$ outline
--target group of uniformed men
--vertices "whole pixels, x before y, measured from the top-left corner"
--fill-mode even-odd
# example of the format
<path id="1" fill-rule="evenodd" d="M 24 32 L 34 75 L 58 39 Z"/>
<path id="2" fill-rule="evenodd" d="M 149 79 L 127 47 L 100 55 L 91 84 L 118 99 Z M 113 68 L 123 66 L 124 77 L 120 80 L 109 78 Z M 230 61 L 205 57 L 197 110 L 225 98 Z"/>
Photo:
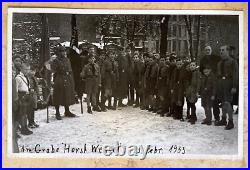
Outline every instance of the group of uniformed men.
<path id="1" fill-rule="evenodd" d="M 195 61 L 191 61 L 189 57 L 183 58 L 177 57 L 174 53 L 162 56 L 156 53 L 141 53 L 128 47 L 122 51 L 110 51 L 97 53 L 94 47 L 90 47 L 87 55 L 82 55 L 82 69 L 80 76 L 84 83 L 82 84 L 84 91 L 87 95 L 87 112 L 91 114 L 95 111 L 100 112 L 100 111 L 115 110 L 119 107 L 125 107 L 123 99 L 127 99 L 127 105 L 154 112 L 163 117 L 163 115 L 184 121 L 183 114 L 184 101 L 186 100 L 187 106 L 187 111 L 186 118 L 192 125 L 197 121 L 195 104 L 200 95 L 205 112 L 206 117 L 201 124 L 211 125 L 212 119 L 212 109 L 216 126 L 224 126 L 228 130 L 234 128 L 233 117 L 233 104 L 237 105 L 238 99 L 238 61 L 233 53 L 235 51 L 234 47 L 225 45 L 220 48 L 220 56 L 212 55 L 212 50 L 210 46 L 205 47 L 206 55 L 201 58 L 199 66 Z M 69 106 L 75 103 L 75 93 L 72 67 L 65 48 L 60 45 L 56 50 L 56 56 L 49 61 L 53 75 L 53 88 L 52 103 L 56 110 L 56 119 L 62 120 L 59 110 L 60 105 L 65 107 L 65 116 L 70 117 L 76 117 L 70 110 Z M 29 120 L 29 128 L 38 127 L 34 120 L 34 110 L 28 111 L 31 108 L 28 96 L 33 93 L 35 88 L 31 88 L 30 79 L 25 75 L 28 75 L 30 66 L 26 63 L 19 64 L 18 62 L 13 65 L 19 68 L 17 74 L 13 76 L 16 84 L 12 86 L 15 92 L 13 92 L 13 103 L 17 103 L 19 112 L 29 112 L 28 116 Z M 27 121 L 23 116 L 21 130 L 22 134 L 29 134 L 33 133 L 27 128 Z M 220 119 L 220 106 L 222 109 L 222 115 Z M 31 107 L 36 109 L 36 106 Z"/>
<path id="2" fill-rule="evenodd" d="M 235 50 L 234 47 L 225 45 L 220 48 L 220 56 L 212 55 L 212 50 L 210 46 L 205 47 L 206 55 L 200 59 L 200 66 L 189 58 L 179 58 L 174 53 L 165 56 L 161 56 L 156 53 L 141 53 L 134 51 L 129 47 L 124 50 L 119 52 L 115 51 L 101 52 L 97 54 L 94 47 L 90 47 L 88 55 L 83 56 L 85 62 L 82 65 L 82 71 L 79 75 L 84 82 L 84 91 L 87 95 L 87 112 L 92 114 L 93 111 L 99 111 L 115 110 L 119 107 L 124 107 L 123 99 L 127 99 L 127 105 L 136 107 L 157 113 L 161 116 L 173 116 L 174 119 L 179 119 L 184 122 L 183 113 L 184 100 L 186 99 L 187 105 L 187 119 L 192 125 L 197 121 L 195 104 L 200 96 L 202 100 L 202 106 L 204 106 L 206 117 L 201 124 L 211 125 L 212 117 L 212 107 L 216 126 L 225 125 L 227 130 L 234 127 L 232 114 L 233 112 L 233 104 L 237 105 L 238 99 L 237 95 L 238 89 L 238 61 L 233 54 Z M 62 78 L 57 77 L 60 72 L 64 72 L 63 76 L 66 82 L 73 82 L 73 80 L 66 80 L 66 75 L 70 74 L 71 70 L 69 60 L 68 64 L 62 64 L 59 68 L 58 65 L 52 66 L 56 75 L 55 82 L 54 102 L 63 99 L 63 101 L 56 104 L 56 108 L 60 105 L 66 106 L 66 116 L 75 116 L 69 111 L 68 106 L 73 103 L 74 97 L 69 97 L 73 92 L 73 87 L 69 86 L 71 90 L 57 88 L 57 85 L 62 86 L 63 80 L 56 80 Z M 57 119 L 62 119 L 57 108 Z M 66 55 L 64 47 L 60 47 L 62 53 Z M 65 103 L 65 99 L 72 99 L 72 102 Z M 222 117 L 220 120 L 220 106 L 222 109 Z M 228 121 L 226 121 L 226 114 L 228 114 Z M 57 93 L 56 89 L 59 89 Z"/>

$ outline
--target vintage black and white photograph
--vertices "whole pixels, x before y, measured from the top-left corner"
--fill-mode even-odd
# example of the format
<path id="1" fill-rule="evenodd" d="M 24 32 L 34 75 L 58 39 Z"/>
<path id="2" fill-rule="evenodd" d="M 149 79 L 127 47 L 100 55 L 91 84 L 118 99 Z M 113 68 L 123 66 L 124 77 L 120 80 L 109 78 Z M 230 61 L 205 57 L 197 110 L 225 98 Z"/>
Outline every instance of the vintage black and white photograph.
<path id="1" fill-rule="evenodd" d="M 8 88 L 10 97 L 8 101 L 10 109 L 8 125 L 8 151 L 16 156 L 45 157 L 105 157 L 119 158 L 124 157 L 144 159 L 151 158 L 210 158 L 243 159 L 243 121 L 244 117 L 243 58 L 243 15 L 240 11 L 170 10 L 117 10 L 55 9 L 13 8 L 8 11 L 8 57 L 9 81 L 13 88 Z"/>

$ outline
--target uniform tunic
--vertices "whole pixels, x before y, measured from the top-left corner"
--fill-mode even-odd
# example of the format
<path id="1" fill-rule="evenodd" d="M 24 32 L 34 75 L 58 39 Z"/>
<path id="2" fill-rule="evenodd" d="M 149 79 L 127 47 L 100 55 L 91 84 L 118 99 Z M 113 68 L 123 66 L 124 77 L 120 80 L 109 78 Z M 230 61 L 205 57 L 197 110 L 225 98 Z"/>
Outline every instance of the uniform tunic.
<path id="1" fill-rule="evenodd" d="M 99 66 L 96 63 L 92 64 L 88 63 L 90 64 L 85 65 L 85 67 L 83 69 L 81 74 L 82 76 L 85 80 L 85 89 L 86 93 L 90 95 L 91 94 L 97 94 L 98 90 L 98 86 L 101 85 L 101 75 Z"/>
<path id="2" fill-rule="evenodd" d="M 238 66 L 236 62 L 232 58 L 228 58 L 224 60 L 221 60 L 218 64 L 218 72 L 217 70 L 218 76 L 218 90 L 217 88 L 218 99 L 222 102 L 227 102 L 231 103 L 233 99 L 233 94 L 231 93 L 231 89 L 237 87 L 237 74 Z"/>
<path id="3" fill-rule="evenodd" d="M 134 68 L 133 72 L 134 78 L 134 85 L 136 90 L 140 95 L 142 92 L 143 84 L 142 86 L 143 80 L 144 64 L 144 63 L 140 61 L 135 63 L 134 64 Z"/>
<path id="4" fill-rule="evenodd" d="M 156 86 L 157 78 L 158 68 L 158 64 L 156 63 L 152 65 L 149 65 L 146 69 L 145 75 L 146 83 L 146 92 L 148 95 L 152 95 L 156 94 Z"/>
<path id="5" fill-rule="evenodd" d="M 173 92 L 171 95 L 171 103 L 177 103 L 177 105 L 182 105 L 184 102 L 184 93 L 185 83 L 184 85 L 185 77 L 185 72 L 184 68 L 175 68 L 173 72 L 171 77 L 170 88 L 171 90 L 172 88 Z"/>
<path id="6" fill-rule="evenodd" d="M 119 93 L 119 97 L 121 98 L 125 98 L 127 96 L 128 90 L 128 73 L 129 67 L 128 58 L 125 56 L 120 56 L 118 59 L 118 67 L 119 79 L 119 83 L 118 83 L 120 88 Z"/>
<path id="7" fill-rule="evenodd" d="M 69 59 L 65 57 L 58 57 L 51 63 L 51 67 L 54 73 L 54 88 L 52 100 L 52 104 L 55 106 L 60 106 L 58 105 L 67 106 L 74 104 L 75 100 L 74 82 L 73 77 L 71 65 Z"/>
<path id="8" fill-rule="evenodd" d="M 167 92 L 168 88 L 167 90 L 168 78 L 168 68 L 165 64 L 164 66 L 161 66 L 158 71 L 157 86 L 158 92 L 158 96 L 163 96 L 164 98 L 167 94 Z"/>

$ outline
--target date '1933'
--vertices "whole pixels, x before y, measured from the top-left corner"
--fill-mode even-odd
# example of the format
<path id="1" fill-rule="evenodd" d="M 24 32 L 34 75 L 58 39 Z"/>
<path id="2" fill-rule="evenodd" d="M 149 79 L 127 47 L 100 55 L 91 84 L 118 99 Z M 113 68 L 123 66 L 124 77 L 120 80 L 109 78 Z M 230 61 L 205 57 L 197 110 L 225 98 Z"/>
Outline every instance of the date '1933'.
<path id="1" fill-rule="evenodd" d="M 185 147 L 182 146 L 172 145 L 169 150 L 170 153 L 177 154 L 185 154 L 186 152 Z"/>

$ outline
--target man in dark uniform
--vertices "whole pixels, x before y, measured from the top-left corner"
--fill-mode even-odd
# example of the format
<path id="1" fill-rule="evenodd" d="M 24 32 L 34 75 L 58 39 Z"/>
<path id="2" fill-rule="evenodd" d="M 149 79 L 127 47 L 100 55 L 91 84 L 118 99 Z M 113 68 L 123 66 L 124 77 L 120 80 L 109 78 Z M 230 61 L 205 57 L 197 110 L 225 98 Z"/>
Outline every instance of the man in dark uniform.
<path id="1" fill-rule="evenodd" d="M 65 110 L 64 116 L 69 117 L 75 117 L 75 114 L 71 113 L 69 109 L 69 106 L 75 103 L 74 86 L 74 82 L 73 78 L 71 65 L 69 60 L 67 57 L 66 49 L 62 46 L 57 47 L 56 55 L 57 57 L 53 60 L 51 62 L 51 68 L 54 74 L 54 82 L 53 89 L 54 87 L 53 94 L 53 99 L 52 104 L 55 106 L 56 110 L 56 119 L 58 120 L 62 120 L 59 110 L 59 105 L 64 106 Z"/>
<path id="2" fill-rule="evenodd" d="M 229 47 L 227 46 L 222 46 L 220 49 L 221 60 L 218 64 L 217 77 L 218 75 L 218 89 L 217 91 L 219 100 L 222 102 L 222 114 L 223 112 L 222 118 L 219 122 L 214 125 L 219 126 L 226 126 L 225 129 L 228 130 L 234 128 L 233 117 L 233 110 L 231 104 L 233 99 L 233 95 L 236 93 L 237 81 L 237 75 L 238 65 L 236 61 L 230 57 L 229 52 Z M 228 113 L 228 123 L 226 120 L 226 116 Z"/>
<path id="3" fill-rule="evenodd" d="M 121 54 L 118 59 L 118 64 L 119 80 L 119 88 L 120 86 L 119 95 L 119 99 L 118 106 L 121 107 L 125 106 L 122 102 L 123 99 L 127 97 L 128 87 L 128 74 L 129 66 L 128 57 L 127 59 L 125 51 L 122 51 Z"/>
<path id="4" fill-rule="evenodd" d="M 132 51 L 130 47 L 127 47 L 126 50 L 126 56 L 128 60 L 129 67 L 128 72 L 128 90 L 129 88 L 128 95 L 128 105 L 130 106 L 134 106 L 132 105 L 136 102 L 135 101 L 134 99 L 135 99 L 134 95 L 135 91 L 134 84 L 134 76 L 133 74 L 134 66 L 132 54 Z"/>
<path id="5" fill-rule="evenodd" d="M 170 86 L 171 90 L 170 89 L 171 95 L 171 103 L 173 104 L 173 108 L 174 112 L 173 115 L 174 119 L 178 119 L 182 121 L 184 121 L 183 118 L 183 114 L 184 96 L 184 82 L 185 70 L 183 67 L 183 62 L 179 57 L 176 62 L 176 67 L 173 72 L 171 78 Z"/>
<path id="6" fill-rule="evenodd" d="M 172 97 L 171 90 L 171 82 L 173 78 L 173 73 L 176 67 L 176 56 L 173 52 L 170 56 L 169 61 L 169 67 L 168 72 L 169 70 L 168 82 L 168 86 L 167 84 L 168 90 L 168 96 L 170 100 L 169 102 L 170 106 L 170 111 L 167 115 L 167 117 L 169 117 L 173 115 L 174 115 L 174 105 L 172 101 L 171 103 L 171 95 Z"/>
<path id="7" fill-rule="evenodd" d="M 86 87 L 85 85 L 87 96 L 87 112 L 91 114 L 92 114 L 92 110 L 91 106 L 92 106 L 94 111 L 99 111 L 99 109 L 97 109 L 96 96 L 97 96 L 98 88 L 101 87 L 101 77 L 100 70 L 99 66 L 95 63 L 95 59 L 93 55 L 88 57 L 88 64 L 84 67 L 81 73 L 81 77 L 85 79 Z"/>
<path id="8" fill-rule="evenodd" d="M 142 92 L 142 83 L 144 67 L 144 63 L 143 61 L 138 54 L 135 54 L 134 57 L 134 68 L 133 72 L 134 78 L 134 86 L 136 90 L 136 103 L 134 107 L 139 107 L 139 106 L 141 107 L 143 103 Z"/>
<path id="9" fill-rule="evenodd" d="M 146 102 L 147 100 L 146 104 L 148 108 L 145 108 L 149 111 L 157 112 L 156 111 L 155 97 L 154 97 L 156 93 L 156 85 L 158 69 L 158 64 L 156 60 L 153 55 L 150 55 L 150 57 L 148 63 L 148 67 L 147 67 L 145 72 L 146 94 L 147 97 Z M 150 107 L 150 108 L 148 107 L 149 105 Z"/>
<path id="10" fill-rule="evenodd" d="M 200 72 L 203 74 L 204 65 L 208 65 L 207 64 L 211 66 L 213 74 L 216 74 L 217 72 L 217 65 L 220 60 L 220 57 L 212 54 L 212 48 L 210 46 L 206 46 L 205 49 L 205 56 L 202 57 L 200 61 Z M 219 117 L 220 111 L 219 106 L 219 102 L 217 96 L 215 96 L 215 100 L 213 102 L 213 113 L 215 121 L 216 122 L 218 122 L 220 118 Z"/>
<path id="11" fill-rule="evenodd" d="M 160 100 L 159 109 L 157 112 L 159 114 L 160 114 L 162 118 L 167 111 L 168 104 L 166 103 L 166 99 L 165 99 L 167 91 L 167 80 L 168 76 L 167 71 L 168 71 L 168 67 L 165 62 L 165 58 L 160 58 L 159 63 L 158 75 L 157 80 L 157 92 Z"/>
<path id="12" fill-rule="evenodd" d="M 96 62 L 96 63 L 99 67 L 100 69 L 101 79 L 101 83 L 102 83 L 100 88 L 98 90 L 96 98 L 97 98 L 97 102 L 100 102 L 96 104 L 100 105 L 101 109 L 101 111 L 102 111 L 106 112 L 107 110 L 105 106 L 104 104 L 103 106 L 103 103 L 105 99 L 104 94 L 105 94 L 104 83 L 103 85 L 105 77 L 104 73 L 105 75 L 104 68 L 104 64 L 106 56 L 105 52 L 104 51 L 100 51 L 100 54 Z M 99 99 L 100 98 L 101 95 L 101 104 Z"/>
<path id="13" fill-rule="evenodd" d="M 101 112 L 102 110 L 105 111 L 105 109 L 101 109 L 101 104 L 100 97 L 101 87 L 98 87 L 98 91 L 97 89 L 95 100 L 96 100 L 96 105 L 93 109 L 94 111 Z M 95 64 L 98 64 L 99 59 L 100 60 L 98 55 L 97 54 L 96 48 L 94 46 L 90 46 L 89 49 L 89 53 L 88 60 L 90 57 L 94 57 L 95 60 Z M 99 68 L 100 70 L 100 65 Z"/>

